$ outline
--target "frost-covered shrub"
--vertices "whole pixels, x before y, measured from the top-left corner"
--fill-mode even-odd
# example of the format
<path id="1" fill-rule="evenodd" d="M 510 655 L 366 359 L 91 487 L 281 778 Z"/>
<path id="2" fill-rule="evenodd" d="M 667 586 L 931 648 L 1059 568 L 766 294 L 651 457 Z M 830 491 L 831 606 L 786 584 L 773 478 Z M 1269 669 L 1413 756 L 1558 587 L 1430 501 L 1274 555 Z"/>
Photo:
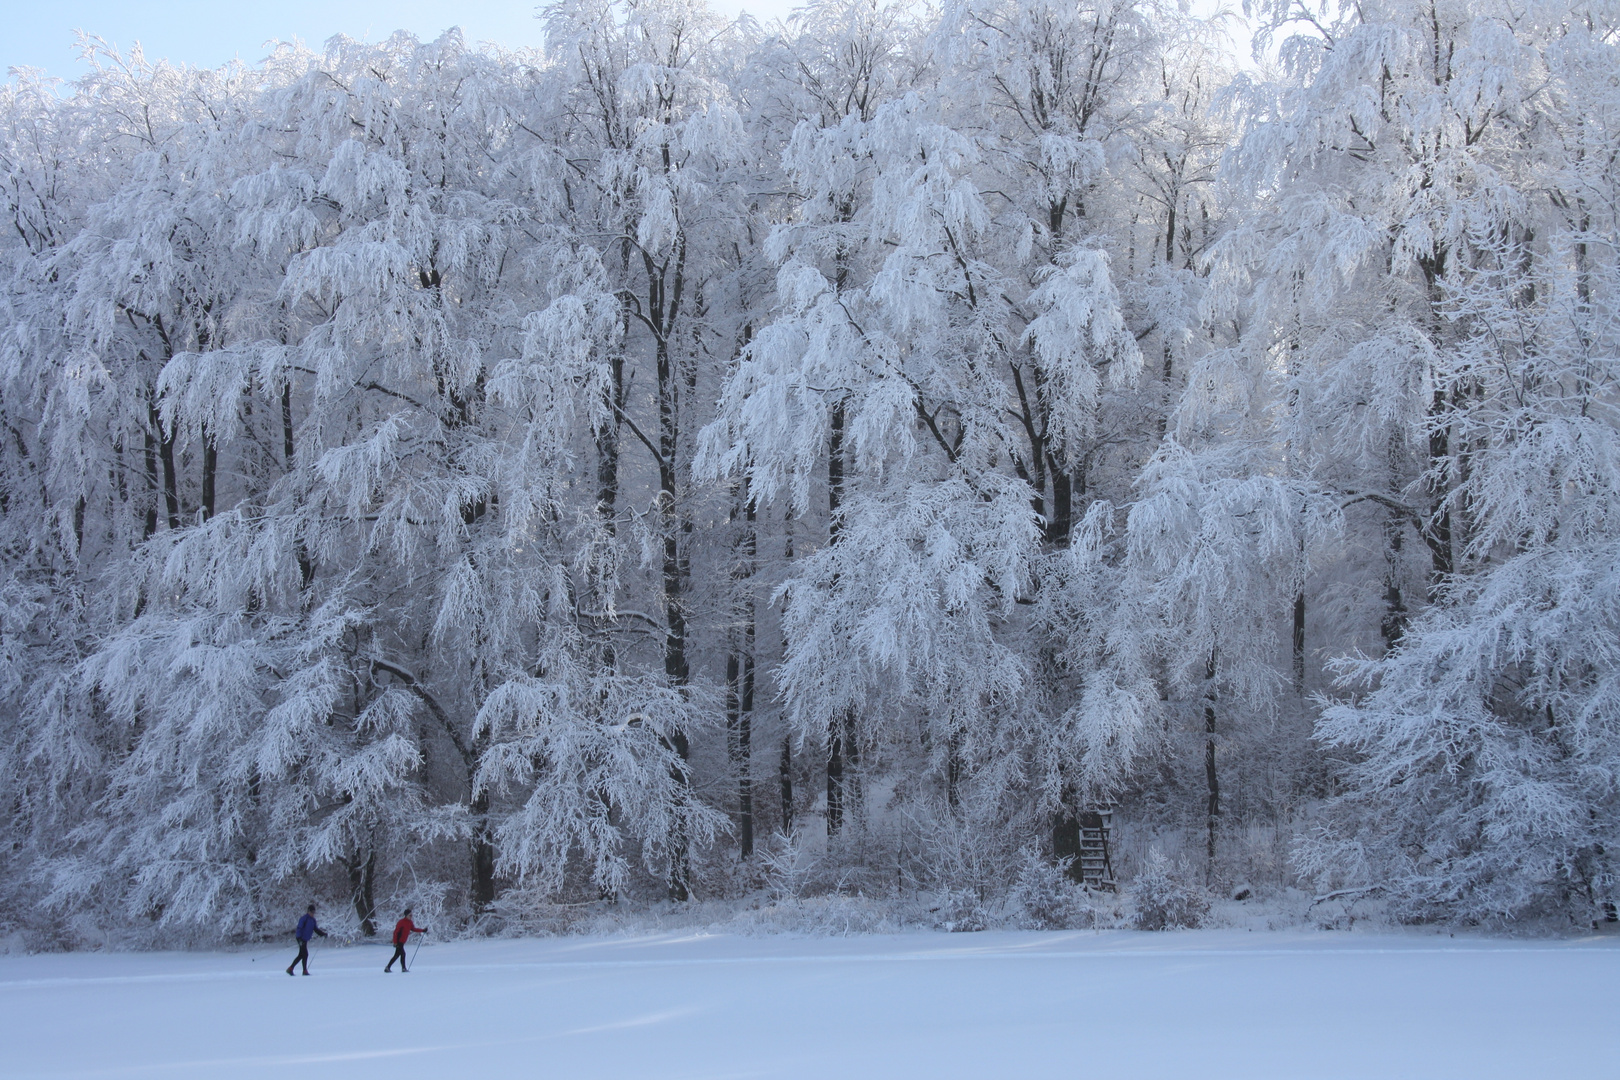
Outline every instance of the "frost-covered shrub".
<path id="1" fill-rule="evenodd" d="M 951 932 L 977 932 L 989 929 L 991 921 L 990 913 L 977 893 L 970 889 L 952 889 L 941 892 L 939 906 L 933 911 L 936 928 Z"/>
<path id="2" fill-rule="evenodd" d="M 782 903 L 796 900 L 813 892 L 813 883 L 819 872 L 818 860 L 800 844 L 796 836 L 777 834 L 758 852 L 763 867 L 766 890 L 774 902 Z"/>
<path id="3" fill-rule="evenodd" d="M 1057 865 L 1052 865 L 1033 853 L 1029 854 L 1008 897 L 1020 924 L 1029 929 L 1054 930 L 1093 925 L 1095 912 L 1085 891 L 1068 877 L 1069 859 L 1060 860 Z"/>
<path id="4" fill-rule="evenodd" d="M 739 912 L 721 925 L 726 931 L 742 933 L 792 933 L 839 936 L 868 933 L 894 933 L 906 928 L 906 920 L 893 903 L 874 898 L 831 895 L 773 903 L 757 909 Z"/>
<path id="5" fill-rule="evenodd" d="M 1135 928 L 1145 930 L 1160 930 L 1198 927 L 1209 910 L 1209 897 L 1193 879 L 1191 870 L 1184 857 L 1173 863 L 1155 848 L 1150 853 L 1146 864 L 1135 880 L 1133 892 Z"/>

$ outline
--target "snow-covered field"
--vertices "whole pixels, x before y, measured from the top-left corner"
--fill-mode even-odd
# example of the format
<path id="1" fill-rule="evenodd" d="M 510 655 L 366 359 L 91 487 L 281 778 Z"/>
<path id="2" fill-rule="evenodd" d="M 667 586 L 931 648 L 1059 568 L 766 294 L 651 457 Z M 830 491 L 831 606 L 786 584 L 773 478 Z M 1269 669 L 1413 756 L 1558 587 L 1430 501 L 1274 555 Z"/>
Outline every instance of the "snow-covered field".
<path id="1" fill-rule="evenodd" d="M 10 1077 L 268 1077 L 292 1068 L 299 1077 L 473 1078 L 1018 1077 L 1467 1078 L 1620 1076 L 1620 939 L 1526 942 L 1425 935 L 1212 931 L 1187 933 L 989 933 L 823 938 L 686 935 L 429 944 L 409 976 L 383 976 L 386 947 L 315 947 L 311 978 L 284 976 L 291 948 L 255 960 L 252 953 L 0 956 L 0 1012 L 8 1032 L 0 1074 Z"/>

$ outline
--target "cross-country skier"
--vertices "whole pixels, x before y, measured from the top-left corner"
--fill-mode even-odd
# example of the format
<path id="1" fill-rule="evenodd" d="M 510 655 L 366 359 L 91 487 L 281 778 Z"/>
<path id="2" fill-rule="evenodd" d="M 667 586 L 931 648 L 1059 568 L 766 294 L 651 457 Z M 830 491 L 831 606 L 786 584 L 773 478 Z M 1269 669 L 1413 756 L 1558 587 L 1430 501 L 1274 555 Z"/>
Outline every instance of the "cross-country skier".
<path id="1" fill-rule="evenodd" d="M 308 976 L 308 949 L 311 938 L 316 935 L 326 937 L 327 933 L 318 927 L 315 915 L 316 906 L 312 903 L 298 922 L 295 933 L 299 945 L 298 954 L 285 972 L 290 976 L 295 975 L 294 968 L 303 963 L 303 975 Z"/>
<path id="2" fill-rule="evenodd" d="M 406 907 L 393 932 L 394 953 L 385 968 L 385 973 L 390 972 L 395 959 L 401 964 L 401 973 L 407 972 L 405 948 L 411 934 L 416 933 L 427 934 L 427 929 L 415 925 L 411 918 L 412 910 Z"/>

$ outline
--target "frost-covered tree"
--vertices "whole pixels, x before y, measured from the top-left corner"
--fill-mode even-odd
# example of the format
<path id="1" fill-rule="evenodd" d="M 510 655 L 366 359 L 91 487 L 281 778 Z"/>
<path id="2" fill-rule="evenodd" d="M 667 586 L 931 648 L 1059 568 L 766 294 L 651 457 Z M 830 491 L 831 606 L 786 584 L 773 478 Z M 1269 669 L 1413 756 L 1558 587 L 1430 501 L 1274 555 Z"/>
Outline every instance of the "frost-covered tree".
<path id="1" fill-rule="evenodd" d="M 712 370 L 729 360 L 749 318 L 734 307 L 754 213 L 747 180 L 752 173 L 743 126 L 722 74 L 721 49 L 730 36 L 725 25 L 697 3 L 661 4 L 563 3 L 546 9 L 548 52 L 560 69 L 553 109 L 566 117 L 555 152 L 569 163 L 569 214 L 584 243 L 591 244 L 620 308 L 620 334 L 610 346 L 605 415 L 597 428 L 598 508 L 609 544 L 624 543 L 621 531 L 634 523 L 657 548 L 656 618 L 643 617 L 660 636 L 664 679 L 677 688 L 693 681 L 695 593 L 691 576 L 699 504 L 689 478 L 695 430 L 704 422 Z M 688 896 L 688 840 L 669 838 L 669 893 L 678 900 Z M 664 733 L 683 764 L 690 755 L 688 732 L 678 724 Z M 609 588 L 595 603 L 610 621 L 621 597 Z M 619 664 L 620 647 L 610 644 L 602 662 Z M 627 512 L 620 500 L 644 494 L 644 502 Z"/>
<path id="2" fill-rule="evenodd" d="M 1616 24 L 1607 8 L 1554 6 L 1523 12 L 1486 7 L 1380 9 L 1342 27 L 1312 86 L 1327 84 L 1345 64 L 1383 73 L 1383 99 L 1346 110 L 1345 169 L 1393 158 L 1369 208 L 1389 207 L 1373 262 L 1386 276 L 1384 325 L 1357 346 L 1359 367 L 1409 389 L 1372 402 L 1389 440 L 1418 448 L 1417 460 L 1374 501 L 1427 548 L 1427 611 L 1406 616 L 1396 580 L 1386 592 L 1384 655 L 1342 660 L 1338 672 L 1356 695 L 1327 709 L 1318 736 L 1347 754 L 1346 793 L 1330 802 L 1322 831 L 1303 848 L 1303 866 L 1326 877 L 1387 889 L 1406 913 L 1490 920 L 1555 909 L 1575 915 L 1612 897 L 1606 850 L 1614 841 L 1613 703 L 1606 698 L 1610 590 L 1613 421 L 1604 359 L 1613 353 L 1613 267 L 1615 179 L 1610 161 L 1616 102 L 1612 77 Z M 1341 266 L 1372 261 L 1359 252 L 1378 235 L 1358 223 L 1337 241 Z"/>
<path id="3" fill-rule="evenodd" d="M 1068 633 L 1031 618 L 1027 608 L 1051 573 L 1045 562 L 1068 542 L 1073 491 L 1094 498 L 1084 477 L 1106 447 L 1121 441 L 1112 408 L 1130 409 L 1142 358 L 1113 267 L 1127 260 L 1095 231 L 1119 206 L 1106 198 L 1109 152 L 1125 168 L 1134 109 L 1126 88 L 1134 57 L 1153 46 L 1144 15 L 1128 7 L 1075 11 L 1009 5 L 953 12 L 935 28 L 925 67 L 881 37 L 899 27 L 891 14 L 863 7 L 844 39 L 812 38 L 828 50 L 800 63 L 830 104 L 801 120 L 784 153 L 784 165 L 802 200 L 800 214 L 777 228 L 768 247 L 779 261 L 776 316 L 752 339 L 708 433 L 706 465 L 745 474 L 757 499 L 785 498 L 802 514 L 826 490 L 830 543 L 798 566 L 783 588 L 788 650 L 781 673 L 783 697 L 801 732 L 829 747 L 828 824 L 836 830 L 849 795 L 839 780 L 851 757 L 862 774 L 911 773 L 921 762 L 930 783 L 907 782 L 908 796 L 976 819 L 994 833 L 1014 817 L 1025 827 L 1081 797 L 1051 764 L 1050 715 L 1067 707 L 1066 688 L 1053 689 L 1045 636 Z M 884 79 L 869 75 L 872 55 L 889 58 Z M 842 8 L 822 7 L 810 16 L 813 29 Z M 948 94 L 936 80 L 957 78 Z"/>

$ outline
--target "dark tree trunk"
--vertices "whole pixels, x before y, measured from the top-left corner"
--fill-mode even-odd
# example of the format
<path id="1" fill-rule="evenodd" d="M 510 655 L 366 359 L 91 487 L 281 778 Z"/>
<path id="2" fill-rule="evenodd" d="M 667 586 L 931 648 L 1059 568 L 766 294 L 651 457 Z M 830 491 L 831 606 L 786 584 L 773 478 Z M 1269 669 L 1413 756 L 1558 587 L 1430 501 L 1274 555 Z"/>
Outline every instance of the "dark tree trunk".
<path id="1" fill-rule="evenodd" d="M 372 848 L 362 858 L 357 854 L 353 860 L 345 860 L 349 878 L 352 902 L 358 918 L 362 934 L 368 938 L 376 935 L 376 910 L 374 901 L 376 853 Z"/>
<path id="2" fill-rule="evenodd" d="M 828 480 L 829 545 L 838 543 L 841 530 L 839 514 L 844 493 L 845 458 L 844 441 L 846 414 L 843 400 L 839 400 L 831 409 L 827 476 Z M 842 828 L 844 817 L 844 731 L 850 724 L 840 715 L 832 720 L 827 735 L 826 788 L 826 824 L 829 839 Z"/>
<path id="3" fill-rule="evenodd" d="M 1399 574 L 1399 565 L 1404 521 L 1385 522 L 1386 576 L 1384 598 L 1384 610 L 1380 625 L 1380 631 L 1385 643 L 1386 651 L 1394 649 L 1404 636 L 1408 615 Z"/>
<path id="4" fill-rule="evenodd" d="M 1065 798 L 1063 807 L 1054 815 L 1052 829 L 1052 854 L 1054 863 L 1061 863 L 1065 858 L 1070 860 L 1065 876 L 1077 884 L 1083 880 L 1083 869 L 1080 861 L 1081 845 L 1081 827 L 1079 818 L 1072 808 L 1070 800 Z"/>
<path id="5" fill-rule="evenodd" d="M 836 543 L 840 533 L 839 511 L 843 500 L 845 467 L 844 454 L 844 431 L 846 418 L 844 402 L 840 399 L 831 410 L 830 419 L 828 475 L 829 543 Z"/>
<path id="6" fill-rule="evenodd" d="M 1448 485 L 1442 476 L 1435 476 L 1426 484 L 1430 502 L 1430 514 L 1425 537 L 1431 555 L 1431 570 L 1428 594 L 1431 603 L 1437 601 L 1441 590 L 1454 572 L 1452 532 Z M 1450 445 L 1449 427 L 1438 422 L 1448 408 L 1444 390 L 1436 389 L 1430 410 L 1431 430 L 1428 438 L 1429 468 L 1434 471 L 1448 458 Z"/>
<path id="7" fill-rule="evenodd" d="M 1205 726 L 1205 766 L 1207 789 L 1206 819 L 1207 827 L 1206 849 L 1211 874 L 1213 874 L 1216 852 L 1217 823 L 1220 812 L 1220 794 L 1216 760 L 1216 692 L 1215 688 L 1216 654 L 1212 649 L 1207 663 L 1204 714 Z"/>
<path id="8" fill-rule="evenodd" d="M 202 520 L 207 521 L 214 517 L 216 508 L 215 488 L 217 471 L 217 448 L 211 435 L 205 426 L 203 433 L 202 475 L 201 484 Z"/>
<path id="9" fill-rule="evenodd" d="M 1162 377 L 1164 385 L 1163 398 L 1157 424 L 1158 438 L 1163 441 L 1168 429 L 1168 417 L 1173 408 L 1173 386 L 1174 356 L 1168 336 L 1162 347 Z"/>
<path id="10" fill-rule="evenodd" d="M 754 825 L 751 768 L 751 721 L 753 666 L 752 656 L 732 652 L 727 659 L 727 698 L 728 750 L 738 787 L 738 824 L 739 854 L 743 859 L 752 855 L 754 843 Z"/>
<path id="11" fill-rule="evenodd" d="M 743 685 L 739 729 L 740 759 L 741 769 L 739 775 L 740 837 L 740 854 L 746 858 L 753 853 L 755 828 L 751 768 L 751 726 L 755 679 L 754 660 L 751 649 L 744 657 Z"/>
<path id="12" fill-rule="evenodd" d="M 473 799 L 470 807 L 474 822 L 471 849 L 472 889 L 472 907 L 474 915 L 480 915 L 486 912 L 495 899 L 495 849 L 489 819 L 489 796 L 487 791 L 480 791 Z"/>
<path id="13" fill-rule="evenodd" d="M 289 473 L 294 467 L 295 448 L 290 379 L 282 387 L 280 404 L 283 440 L 284 464 Z"/>
<path id="14" fill-rule="evenodd" d="M 662 589 L 665 620 L 664 664 L 666 677 L 672 686 L 685 686 L 690 680 L 684 598 L 685 567 L 679 546 L 684 529 L 678 507 L 677 461 L 680 448 L 680 384 L 669 344 L 681 301 L 683 248 L 677 240 L 673 287 L 666 291 L 671 267 L 667 261 L 660 265 L 644 252 L 648 291 L 647 309 L 654 334 L 659 423 L 657 448 L 662 545 Z M 678 816 L 671 842 L 671 861 L 668 894 L 671 899 L 684 901 L 689 898 L 690 853 L 685 820 Z M 676 777 L 683 790 L 688 782 L 685 764 L 689 756 L 689 741 L 684 731 L 673 731 L 668 743 L 680 759 Z"/>
<path id="15" fill-rule="evenodd" d="M 1031 512 L 1039 518 L 1045 519 L 1047 540 L 1051 541 L 1054 522 L 1047 514 L 1046 494 L 1049 453 L 1046 448 L 1046 425 L 1043 418 L 1037 415 L 1037 407 L 1041 404 L 1039 395 L 1041 386 L 1038 369 L 1036 373 L 1036 394 L 1032 397 L 1025 385 L 1022 367 L 1012 363 L 1011 370 L 1019 400 L 1019 415 L 1029 447 L 1027 464 L 1018 454 L 1013 456 L 1012 463 L 1018 476 L 1030 489 Z"/>
<path id="16" fill-rule="evenodd" d="M 1391 510 L 1387 510 L 1382 525 L 1384 542 L 1385 576 L 1384 610 L 1380 623 L 1380 630 L 1387 650 L 1393 650 L 1402 638 L 1408 621 L 1408 610 L 1404 593 L 1403 547 L 1407 523 L 1404 517 Z M 1403 441 L 1399 436 L 1393 436 L 1388 447 L 1391 490 L 1399 490 L 1401 485 L 1400 467 L 1404 456 Z"/>
<path id="17" fill-rule="evenodd" d="M 684 902 L 690 898 L 690 842 L 684 817 L 677 817 L 671 842 L 670 871 L 667 891 L 669 899 Z M 688 739 L 684 731 L 676 730 L 670 737 L 669 745 L 678 756 L 682 764 L 676 767 L 676 776 L 683 793 L 689 783 L 684 764 L 688 759 L 690 751 Z"/>
<path id="18" fill-rule="evenodd" d="M 158 452 L 162 475 L 162 485 L 168 528 L 172 530 L 180 527 L 180 507 L 172 432 L 166 432 L 154 403 L 149 408 L 149 427 L 158 433 Z"/>
<path id="19" fill-rule="evenodd" d="M 778 764 L 778 774 L 783 836 L 793 836 L 795 831 L 791 744 L 791 738 L 784 737 Z"/>
<path id="20" fill-rule="evenodd" d="M 826 773 L 826 824 L 829 838 L 838 833 L 843 824 L 844 808 L 843 804 L 844 794 L 843 778 L 844 774 L 843 741 L 840 721 L 835 720 L 829 734 Z"/>
<path id="21" fill-rule="evenodd" d="M 1292 639 L 1292 662 L 1294 687 L 1297 694 L 1303 695 L 1305 687 L 1305 656 L 1306 596 L 1303 587 L 1296 594 L 1293 606 Z"/>
<path id="22" fill-rule="evenodd" d="M 844 782 L 844 812 L 846 821 L 859 825 L 864 819 L 863 786 L 862 782 L 860 733 L 858 726 L 858 714 L 852 709 L 844 714 L 843 748 L 845 769 Z"/>
<path id="23" fill-rule="evenodd" d="M 291 383 L 290 377 L 283 385 L 280 397 L 280 405 L 284 466 L 288 474 L 295 468 L 295 431 L 293 423 Z M 300 571 L 300 588 L 306 591 L 313 581 L 314 567 L 305 542 L 300 539 L 295 542 L 295 555 Z"/>
<path id="24" fill-rule="evenodd" d="M 728 746 L 733 770 L 738 782 L 739 831 L 739 854 L 745 859 L 753 853 L 755 831 L 751 769 L 751 730 L 755 677 L 755 605 L 752 591 L 757 545 L 755 508 L 745 481 L 741 494 L 744 530 L 738 541 L 738 561 L 734 570 L 735 608 L 741 638 L 740 647 L 730 653 L 727 660 L 727 692 Z"/>
<path id="25" fill-rule="evenodd" d="M 1165 238 L 1165 261 L 1167 265 L 1174 265 L 1174 245 L 1177 216 L 1177 206 L 1179 199 L 1178 194 L 1173 194 L 1168 201 L 1168 214 Z"/>
<path id="26" fill-rule="evenodd" d="M 610 385 L 603 391 L 608 399 L 608 418 L 596 436 L 598 497 L 597 511 L 609 536 L 616 535 L 616 505 L 619 487 L 619 443 L 621 422 L 619 415 L 624 406 L 623 375 L 623 357 L 615 354 L 610 361 Z"/>
<path id="27" fill-rule="evenodd" d="M 619 471 L 621 422 L 620 415 L 625 405 L 623 382 L 624 359 L 622 355 L 613 355 L 610 360 L 610 384 L 604 391 L 607 407 L 607 418 L 596 436 L 598 491 L 596 509 L 605 533 L 609 538 L 617 536 L 616 506 L 619 489 Z M 616 670 L 617 650 L 613 641 L 603 643 L 600 656 L 602 669 L 609 674 Z M 596 610 L 608 610 L 613 597 L 605 594 L 596 599 Z M 593 584 L 610 591 L 612 585 L 593 574 Z M 624 333 L 628 334 L 629 317 L 626 313 Z"/>
<path id="28" fill-rule="evenodd" d="M 295 467 L 295 444 L 291 397 L 291 385 L 290 380 L 283 385 L 280 401 L 284 460 L 284 465 L 289 474 Z M 304 541 L 300 539 L 295 542 L 295 555 L 300 571 L 300 588 L 306 591 L 312 582 L 314 573 L 314 566 Z"/>
<path id="29" fill-rule="evenodd" d="M 157 500 L 159 496 L 159 483 L 156 450 L 157 443 L 152 430 L 149 428 L 143 432 L 144 465 L 148 489 L 145 498 L 145 506 L 142 539 L 148 539 L 155 534 L 157 527 Z"/>
<path id="30" fill-rule="evenodd" d="M 946 791 L 948 808 L 954 813 L 960 809 L 960 785 L 963 771 L 963 764 L 960 752 L 960 735 L 953 731 L 947 739 Z"/>
<path id="31" fill-rule="evenodd" d="M 689 680 L 689 667 L 686 655 L 686 631 L 678 546 L 678 524 L 673 502 L 673 467 L 664 470 L 666 478 L 661 500 L 664 506 L 663 583 L 666 629 L 664 660 L 666 677 L 672 686 L 685 686 Z M 689 844 L 684 819 L 677 818 L 671 845 L 671 860 L 668 892 L 670 899 L 684 901 L 689 898 Z M 677 729 L 670 734 L 668 744 L 680 760 L 674 771 L 677 782 L 684 791 L 687 781 L 685 765 L 690 753 L 689 742 L 685 731 Z"/>
<path id="32" fill-rule="evenodd" d="M 1455 570 L 1453 527 L 1450 510 L 1451 480 L 1451 452 L 1450 425 L 1445 421 L 1450 408 L 1447 388 L 1436 384 L 1428 411 L 1428 451 L 1426 493 L 1429 499 L 1429 516 L 1423 536 L 1432 557 L 1428 596 L 1431 603 L 1436 601 Z M 1448 253 L 1442 249 L 1418 261 L 1427 282 L 1433 327 L 1429 335 L 1435 346 L 1440 347 L 1445 324 L 1441 313 L 1444 297 L 1439 283 L 1445 274 Z"/>
<path id="33" fill-rule="evenodd" d="M 1048 470 L 1052 484 L 1052 512 L 1046 529 L 1046 540 L 1052 547 L 1064 547 L 1068 545 L 1072 526 L 1073 481 L 1068 471 L 1063 468 L 1056 455 L 1048 454 Z"/>

